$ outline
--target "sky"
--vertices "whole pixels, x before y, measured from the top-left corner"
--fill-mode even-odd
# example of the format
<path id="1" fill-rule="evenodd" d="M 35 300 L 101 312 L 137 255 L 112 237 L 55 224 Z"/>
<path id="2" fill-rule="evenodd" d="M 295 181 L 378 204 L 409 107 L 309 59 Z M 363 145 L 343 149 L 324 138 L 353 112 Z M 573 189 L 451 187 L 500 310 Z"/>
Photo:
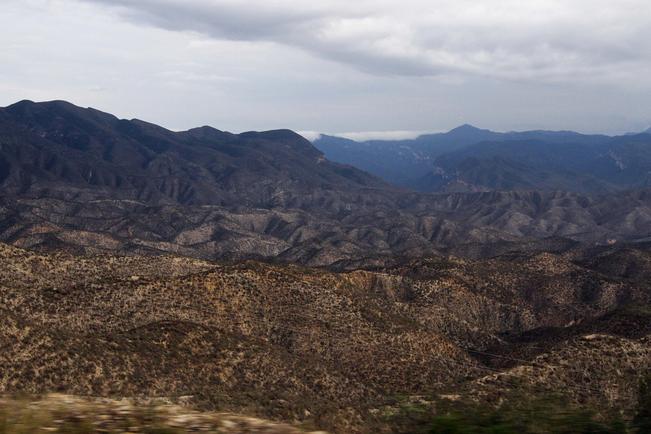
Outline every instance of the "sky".
<path id="1" fill-rule="evenodd" d="M 341 134 L 357 139 L 412 137 L 424 132 L 444 131 L 465 123 L 500 131 L 536 129 L 572 130 L 615 134 L 646 129 L 651 125 L 651 2 L 647 0 L 149 0 L 3 0 L 0 9 L 0 107 L 25 99 L 38 101 L 60 99 L 106 111 L 123 118 L 138 118 L 178 130 L 204 125 L 235 132 L 289 127 L 310 137 L 318 133 Z"/>

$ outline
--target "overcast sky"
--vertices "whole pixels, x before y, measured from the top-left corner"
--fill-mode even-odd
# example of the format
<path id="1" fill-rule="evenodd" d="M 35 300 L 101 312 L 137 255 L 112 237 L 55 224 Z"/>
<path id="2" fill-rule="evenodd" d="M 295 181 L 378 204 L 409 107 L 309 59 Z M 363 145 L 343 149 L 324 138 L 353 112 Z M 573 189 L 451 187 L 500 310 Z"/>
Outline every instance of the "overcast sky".
<path id="1" fill-rule="evenodd" d="M 464 122 L 495 130 L 558 129 L 614 133 L 641 130 L 651 126 L 651 0 L 169 0 L 0 0 L 0 105 L 5 106 L 22 99 L 42 100 L 61 99 L 110 112 L 122 117 L 148 120 L 176 130 L 207 124 L 228 131 L 281 128 L 332 133 L 353 132 L 359 138 L 385 135 L 395 137 L 414 135 L 418 132 L 447 130 Z"/>

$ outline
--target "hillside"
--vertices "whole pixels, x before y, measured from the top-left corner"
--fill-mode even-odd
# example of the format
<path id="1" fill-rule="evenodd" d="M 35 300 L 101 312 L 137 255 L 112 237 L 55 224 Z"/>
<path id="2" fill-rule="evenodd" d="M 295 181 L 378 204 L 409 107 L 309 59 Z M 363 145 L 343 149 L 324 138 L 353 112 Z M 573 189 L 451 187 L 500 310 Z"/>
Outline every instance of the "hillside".
<path id="1" fill-rule="evenodd" d="M 480 387 L 490 396 L 518 383 L 495 380 L 517 376 L 523 388 L 562 390 L 578 404 L 587 399 L 600 408 L 633 409 L 637 379 L 648 367 L 649 345 L 648 311 L 641 309 L 629 311 L 627 307 L 651 304 L 648 276 L 649 253 L 643 251 L 573 252 L 562 255 L 547 254 L 477 261 L 438 257 L 411 261 L 383 270 L 336 273 L 292 266 L 277 266 L 250 262 L 228 265 L 170 256 L 161 258 L 104 256 L 76 257 L 65 254 L 42 255 L 6 246 L 1 246 L 0 297 L 4 310 L 0 325 L 1 392 L 45 393 L 49 392 L 108 397 L 163 397 L 190 400 L 191 405 L 223 411 L 238 411 L 285 421 L 295 420 L 337 432 L 364 431 L 363 427 L 378 422 L 373 414 L 394 396 L 449 394 Z M 623 278 L 599 264 L 616 262 L 644 267 L 636 274 Z M 482 357 L 482 352 L 510 357 L 517 364 L 504 366 Z M 586 375 L 592 379 L 592 393 L 586 397 Z"/>
<path id="2" fill-rule="evenodd" d="M 285 191 L 306 195 L 339 188 L 384 186 L 382 182 L 354 168 L 329 162 L 307 140 L 288 130 L 232 134 L 205 127 L 177 133 L 139 120 L 121 120 L 111 115 L 92 109 L 84 109 L 62 101 L 39 103 L 23 101 L 0 110 L 0 178 L 3 194 L 14 194 L 23 197 L 44 197 L 82 201 L 113 199 L 140 201 L 150 204 L 227 205 L 266 207 L 283 203 Z"/>
<path id="3" fill-rule="evenodd" d="M 112 199 L 88 201 L 7 196 L 0 198 L 0 239 L 18 246 L 46 250 L 64 250 L 80 253 L 116 252 L 142 254 L 173 253 L 209 259 L 224 258 L 264 258 L 316 266 L 331 266 L 343 261 L 388 258 L 398 256 L 416 257 L 441 252 L 453 251 L 460 255 L 487 256 L 510 250 L 539 250 L 555 249 L 575 242 L 605 244 L 614 240 L 623 243 L 645 240 L 651 232 L 651 196 L 648 190 L 598 197 L 568 193 L 506 192 L 467 193 L 436 195 L 348 192 L 337 191 L 294 198 L 291 204 L 263 209 L 232 206 L 151 205 L 142 202 Z"/>

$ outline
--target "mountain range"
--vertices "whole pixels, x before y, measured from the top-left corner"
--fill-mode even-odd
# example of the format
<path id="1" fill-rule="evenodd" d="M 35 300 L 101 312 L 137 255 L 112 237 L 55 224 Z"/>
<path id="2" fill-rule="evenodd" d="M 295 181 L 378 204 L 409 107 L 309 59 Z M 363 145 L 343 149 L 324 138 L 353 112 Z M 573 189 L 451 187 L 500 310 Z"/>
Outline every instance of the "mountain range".
<path id="1" fill-rule="evenodd" d="M 412 140 L 358 142 L 338 137 L 323 135 L 313 142 L 329 159 L 361 168 L 395 185 L 426 192 L 455 192 L 505 190 L 571 191 L 581 193 L 601 193 L 648 187 L 651 183 L 651 135 L 649 130 L 643 133 L 612 137 L 601 135 L 588 135 L 567 131 L 534 131 L 499 133 L 465 125 L 444 133 L 424 135 Z"/>
<path id="2" fill-rule="evenodd" d="M 431 433 L 432 417 L 447 404 L 517 407 L 516 418 L 533 413 L 519 406 L 562 394 L 561 413 L 575 407 L 592 433 L 611 414 L 631 428 L 646 410 L 651 328 L 651 193 L 646 181 L 649 134 L 611 137 L 562 132 L 496 133 L 468 126 L 392 146 L 389 142 L 358 143 L 325 137 L 344 155 L 360 159 L 359 168 L 325 154 L 302 136 L 287 130 L 235 134 L 207 127 L 175 132 L 141 120 L 124 120 L 107 113 L 61 101 L 38 103 L 23 100 L 0 111 L 0 394 L 38 396 L 30 411 L 51 400 L 92 413 L 67 416 L 56 406 L 48 430 L 69 422 L 101 431 L 129 427 L 130 432 L 161 432 L 151 424 L 157 421 L 194 431 L 293 433 L 311 429 L 342 433 Z M 391 179 L 387 173 L 416 175 L 415 163 L 420 164 L 419 192 Z M 0 397 L 0 427 L 7 421 L 32 432 L 3 408 L 7 401 Z M 375 156 L 373 163 L 389 172 L 365 172 L 364 155 Z M 553 406 L 554 418 L 541 418 L 565 429 L 567 424 Z M 166 411 L 160 402 L 180 404 L 168 417 Z M 250 415 L 300 426 L 282 426 Z M 205 415 L 187 407 L 217 411 Z"/>
<path id="3" fill-rule="evenodd" d="M 38 104 L 24 100 L 0 111 L 0 180 L 4 192 L 33 197 L 44 196 L 83 200 L 120 199 L 141 200 L 151 204 L 215 205 L 236 203 L 242 206 L 271 206 L 282 201 L 284 190 L 307 194 L 316 190 L 330 190 L 340 186 L 379 187 L 384 183 L 360 170 L 327 161 L 307 140 L 288 130 L 231 134 L 207 127 L 181 132 L 173 132 L 152 124 L 137 120 L 121 120 L 111 115 L 92 109 L 83 109 L 62 101 Z"/>
<path id="4" fill-rule="evenodd" d="M 518 160 L 528 162 L 515 168 L 527 173 L 528 182 L 540 181 L 535 190 L 457 192 L 440 194 L 420 193 L 393 186 L 375 176 L 349 165 L 331 162 L 306 139 L 288 130 L 233 134 L 206 127 L 177 133 L 140 120 L 121 120 L 109 114 L 59 101 L 43 103 L 24 101 L 0 110 L 0 241 L 32 249 L 63 249 L 80 253 L 118 252 L 144 254 L 172 253 L 209 259 L 263 258 L 311 265 L 344 267 L 404 256 L 411 257 L 442 253 L 473 256 L 489 256 L 523 248 L 537 250 L 563 250 L 577 242 L 593 244 L 642 242 L 651 234 L 651 190 L 641 188 L 615 193 L 558 191 L 543 186 L 572 180 L 570 173 L 548 179 L 526 167 L 561 167 L 565 171 L 608 166 L 613 158 L 594 152 L 592 161 L 579 151 L 587 147 L 627 149 L 627 157 L 618 157 L 626 171 L 611 170 L 608 177 L 578 178 L 587 186 L 623 187 L 626 183 L 644 185 L 646 181 L 633 175 L 643 172 L 647 135 L 613 138 L 565 133 L 513 133 L 509 141 L 462 145 L 455 138 L 470 143 L 484 136 L 496 137 L 500 135 L 466 126 L 435 138 L 448 149 L 460 148 L 437 159 L 449 167 L 462 166 L 480 178 L 491 168 L 489 181 L 505 184 L 512 178 L 494 169 L 493 149 L 511 147 Z M 556 156 L 554 149 L 565 149 L 565 157 L 570 155 L 567 138 L 574 138 L 572 160 Z M 554 147 L 521 145 L 529 135 Z M 486 165 L 467 163 L 474 158 L 484 161 Z"/>

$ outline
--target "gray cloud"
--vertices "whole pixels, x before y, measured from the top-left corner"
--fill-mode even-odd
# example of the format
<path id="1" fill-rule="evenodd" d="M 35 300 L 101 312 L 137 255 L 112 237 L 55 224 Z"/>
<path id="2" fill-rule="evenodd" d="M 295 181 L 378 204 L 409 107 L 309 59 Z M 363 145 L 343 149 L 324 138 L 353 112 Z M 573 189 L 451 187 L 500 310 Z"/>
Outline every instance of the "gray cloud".
<path id="1" fill-rule="evenodd" d="M 303 49 L 318 56 L 347 64 L 368 73 L 425 76 L 446 73 L 461 73 L 516 80 L 542 80 L 557 81 L 583 79 L 614 80 L 648 70 L 651 58 L 651 3 L 646 0 L 485 0 L 403 0 L 399 2 L 384 0 L 323 0 L 316 2 L 296 0 L 85 0 L 115 7 L 130 19 L 173 30 L 194 31 L 219 39 L 269 41 Z"/>
<path id="2" fill-rule="evenodd" d="M 465 122 L 497 130 L 532 129 L 572 129 L 590 132 L 623 132 L 645 129 L 651 125 L 650 6 L 638 0 L 471 0 L 361 0 L 353 1 L 257 0 L 1 0 L 0 21 L 4 36 L 0 39 L 0 107 L 25 98 L 36 100 L 65 99 L 83 106 L 91 106 L 128 118 L 137 117 L 178 130 L 206 124 L 232 131 L 281 128 L 332 133 L 351 132 L 345 135 L 356 138 L 408 136 L 414 132 L 447 130 Z"/>

